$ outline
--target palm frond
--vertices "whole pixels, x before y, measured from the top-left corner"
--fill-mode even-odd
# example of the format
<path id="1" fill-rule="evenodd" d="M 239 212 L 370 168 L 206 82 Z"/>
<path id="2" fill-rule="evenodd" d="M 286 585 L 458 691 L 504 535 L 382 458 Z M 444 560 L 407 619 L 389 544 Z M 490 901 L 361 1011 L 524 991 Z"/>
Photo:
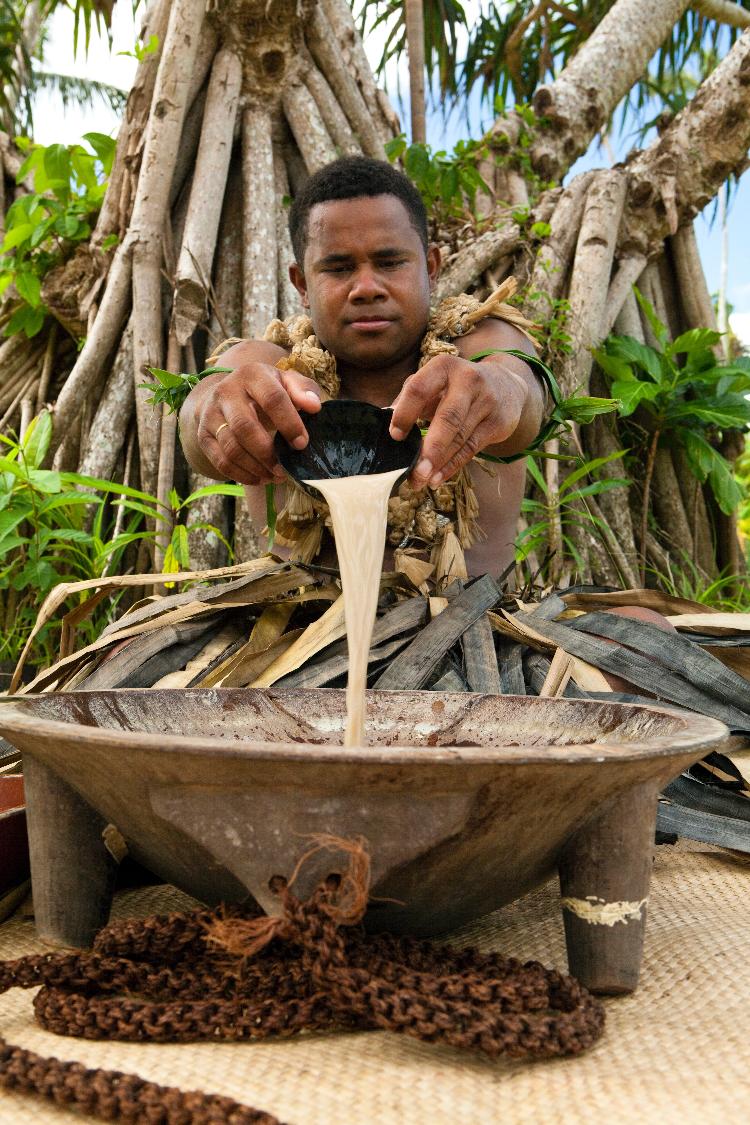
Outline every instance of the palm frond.
<path id="1" fill-rule="evenodd" d="M 458 95 L 457 75 L 461 72 L 458 58 L 459 42 L 459 29 L 468 27 L 467 18 L 461 0 L 424 0 L 425 63 L 430 80 L 427 86 L 442 100 L 447 95 L 454 98 Z M 398 62 L 406 57 L 406 32 L 403 0 L 356 0 L 353 4 L 362 35 L 369 35 L 378 28 L 386 35 L 380 59 L 376 65 L 376 73 L 381 77 L 388 63 L 393 60 Z"/>
<path id="2" fill-rule="evenodd" d="M 48 90 L 58 95 L 64 108 L 74 104 L 92 108 L 98 99 L 118 114 L 122 113 L 127 99 L 127 92 L 118 87 L 94 80 L 66 74 L 59 74 L 42 70 L 34 67 L 32 73 L 31 93 L 36 93 L 41 90 Z"/>
<path id="3" fill-rule="evenodd" d="M 24 130 L 30 122 L 31 116 L 30 98 L 25 79 L 30 71 L 31 62 L 24 38 L 22 20 L 22 6 L 12 0 L 0 0 L 0 122 L 4 131 L 11 133 Z"/>
<path id="4" fill-rule="evenodd" d="M 428 88 L 432 88 L 448 109 L 477 89 L 485 105 L 529 103 L 537 86 L 558 76 L 609 11 L 616 0 L 549 0 L 544 5 L 535 0 L 483 0 L 478 16 L 470 28 L 461 0 L 424 0 L 426 66 L 428 71 Z M 642 77 L 619 106 L 614 123 L 620 132 L 625 125 L 647 131 L 664 112 L 677 112 L 742 32 L 690 9 L 680 19 Z M 399 61 L 406 51 L 402 0 L 352 0 L 363 33 L 379 29 L 387 33 L 377 69 L 380 76 L 391 59 Z M 460 28 L 468 31 L 468 41 L 463 58 L 458 57 Z M 750 10 L 750 0 L 738 0 L 739 5 Z"/>

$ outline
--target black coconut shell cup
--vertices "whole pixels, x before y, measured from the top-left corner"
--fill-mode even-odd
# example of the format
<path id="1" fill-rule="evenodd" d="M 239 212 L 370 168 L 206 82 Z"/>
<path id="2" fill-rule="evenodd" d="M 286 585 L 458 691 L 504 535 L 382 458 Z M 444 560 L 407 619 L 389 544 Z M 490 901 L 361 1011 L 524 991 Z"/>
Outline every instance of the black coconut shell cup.
<path id="1" fill-rule="evenodd" d="M 338 478 L 347 476 L 380 474 L 400 469 L 404 472 L 394 484 L 394 488 L 407 476 L 416 463 L 421 447 L 421 433 L 416 424 L 403 441 L 395 441 L 388 433 L 393 410 L 354 400 L 337 399 L 324 402 L 319 413 L 302 415 L 309 437 L 309 444 L 303 450 L 296 450 L 277 432 L 274 442 L 276 456 L 287 474 L 307 492 L 318 497 L 317 491 L 304 484 L 306 480 Z"/>

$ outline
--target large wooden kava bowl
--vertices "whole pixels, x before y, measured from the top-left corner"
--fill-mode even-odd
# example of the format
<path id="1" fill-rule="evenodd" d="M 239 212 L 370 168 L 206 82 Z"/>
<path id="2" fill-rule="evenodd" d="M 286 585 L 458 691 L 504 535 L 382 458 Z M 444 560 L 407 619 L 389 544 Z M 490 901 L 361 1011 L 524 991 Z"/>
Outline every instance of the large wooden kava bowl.
<path id="1" fill-rule="evenodd" d="M 0 707 L 0 731 L 24 753 L 35 913 L 43 937 L 84 947 L 109 914 L 114 863 L 105 845 L 107 824 L 117 827 L 133 856 L 163 878 L 209 904 L 253 898 L 270 913 L 279 908 L 268 882 L 275 875 L 289 876 L 315 833 L 367 838 L 372 860 L 372 901 L 367 926 L 429 935 L 448 930 L 522 895 L 559 870 L 571 972 L 597 991 L 628 992 L 637 984 L 652 858 L 657 793 L 669 780 L 727 737 L 723 723 L 685 712 L 597 701 L 421 692 L 368 692 L 367 747 L 344 749 L 340 744 L 346 714 L 343 690 L 197 690 L 127 690 L 44 695 L 19 699 Z M 294 889 L 304 898 L 338 859 L 323 851 L 302 867 Z"/>

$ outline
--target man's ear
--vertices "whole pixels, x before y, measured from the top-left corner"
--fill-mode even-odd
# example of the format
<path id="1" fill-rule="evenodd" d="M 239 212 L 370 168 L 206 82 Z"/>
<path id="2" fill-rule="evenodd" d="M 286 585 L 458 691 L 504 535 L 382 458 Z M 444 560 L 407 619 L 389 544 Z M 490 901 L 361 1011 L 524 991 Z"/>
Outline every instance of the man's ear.
<path id="1" fill-rule="evenodd" d="M 426 256 L 428 276 L 431 290 L 435 288 L 441 269 L 441 253 L 439 247 L 435 244 L 430 244 L 427 251 Z"/>
<path id="2" fill-rule="evenodd" d="M 310 307 L 308 298 L 306 281 L 302 270 L 295 261 L 289 267 L 289 276 L 292 283 L 300 295 L 303 308 L 308 309 Z"/>

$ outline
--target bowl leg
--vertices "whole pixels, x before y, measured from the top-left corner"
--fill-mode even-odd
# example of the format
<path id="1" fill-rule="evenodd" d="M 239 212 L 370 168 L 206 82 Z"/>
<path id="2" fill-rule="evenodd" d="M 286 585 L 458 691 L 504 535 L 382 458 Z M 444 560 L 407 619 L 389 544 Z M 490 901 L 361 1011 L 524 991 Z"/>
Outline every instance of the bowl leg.
<path id="1" fill-rule="evenodd" d="M 646 920 L 648 894 L 652 864 L 658 789 L 650 783 L 629 790 L 607 805 L 596 818 L 586 823 L 567 844 L 559 864 L 559 870 L 569 971 L 594 993 L 621 994 L 633 991 L 638 983 Z"/>
<path id="2" fill-rule="evenodd" d="M 66 783 L 43 763 L 25 753 L 23 763 L 35 923 L 39 936 L 56 944 L 81 948 L 90 947 L 97 931 L 107 922 L 113 893 L 116 864 L 105 846 L 102 835 L 107 822 L 97 813 Z"/>

